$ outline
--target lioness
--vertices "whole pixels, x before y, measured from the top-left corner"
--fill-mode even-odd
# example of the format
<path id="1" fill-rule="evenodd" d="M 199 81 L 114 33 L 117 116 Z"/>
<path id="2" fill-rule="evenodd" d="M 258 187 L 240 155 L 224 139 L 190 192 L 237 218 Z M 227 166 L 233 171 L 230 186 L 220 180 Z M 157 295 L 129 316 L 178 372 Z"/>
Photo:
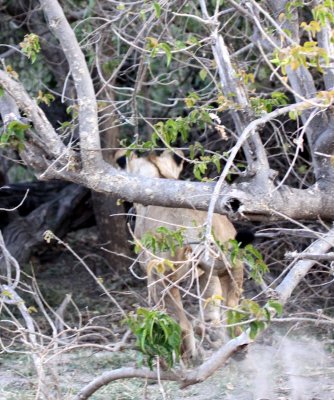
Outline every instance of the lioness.
<path id="1" fill-rule="evenodd" d="M 168 312 L 177 319 L 181 327 L 183 338 L 183 346 L 182 350 L 186 357 L 196 357 L 196 343 L 192 324 L 189 319 L 183 305 L 181 292 L 186 294 L 190 292 L 180 285 L 183 281 L 194 283 L 197 290 L 191 292 L 194 297 L 198 295 L 202 320 L 216 327 L 220 326 L 225 319 L 222 304 L 226 307 L 232 308 L 238 305 L 243 283 L 243 265 L 240 261 L 231 267 L 223 253 L 214 243 L 212 248 L 208 248 L 203 245 L 203 231 L 207 218 L 207 212 L 190 209 L 173 208 L 136 204 L 136 222 L 134 232 L 135 237 L 139 242 L 147 232 L 157 236 L 156 229 L 162 226 L 173 231 L 183 228 L 183 245 L 175 250 L 174 255 L 170 250 L 153 254 L 151 250 L 143 248 L 139 261 L 147 271 L 149 294 L 155 305 L 165 307 Z M 166 149 L 161 155 L 152 153 L 144 157 L 139 157 L 133 153 L 126 159 L 123 153 L 116 154 L 116 162 L 123 167 L 131 174 L 145 177 L 156 178 L 178 179 L 183 167 L 183 153 L 179 151 L 174 153 Z M 223 244 L 236 236 L 235 228 L 226 216 L 214 214 L 212 224 L 214 238 Z"/>

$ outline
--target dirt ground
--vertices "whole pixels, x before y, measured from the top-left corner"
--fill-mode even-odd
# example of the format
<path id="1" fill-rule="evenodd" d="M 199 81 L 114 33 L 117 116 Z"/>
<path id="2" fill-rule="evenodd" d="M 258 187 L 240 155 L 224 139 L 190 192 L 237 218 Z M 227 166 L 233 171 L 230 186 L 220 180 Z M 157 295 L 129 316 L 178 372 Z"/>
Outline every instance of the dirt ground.
<path id="1" fill-rule="evenodd" d="M 92 400 L 135 400 L 139 399 L 236 400 L 334 400 L 334 358 L 332 352 L 332 343 L 320 329 L 300 325 L 284 326 L 280 325 L 268 331 L 246 350 L 237 355 L 205 382 L 182 390 L 174 383 L 165 383 L 161 385 L 136 379 L 117 381 L 102 388 L 91 397 Z M 68 252 L 58 245 L 54 245 L 45 253 L 41 253 L 33 262 L 34 270 L 45 300 L 55 309 L 67 293 L 71 293 L 79 313 L 71 307 L 66 315 L 67 320 L 71 325 L 76 324 L 80 314 L 81 324 L 85 326 L 92 320 L 96 326 L 107 326 L 109 330 L 104 337 L 105 341 L 111 342 L 121 337 L 126 328 L 120 324 L 122 318 L 99 288 L 86 270 Z M 130 349 L 115 353 L 82 347 L 64 353 L 53 359 L 52 365 L 54 386 L 59 389 L 54 399 L 69 400 L 86 384 L 103 372 L 125 366 L 135 366 L 138 355 Z M 139 283 L 129 274 L 120 276 L 114 269 L 106 266 L 95 242 L 96 232 L 90 229 L 79 234 L 70 235 L 67 240 L 78 252 L 101 278 L 111 294 L 116 297 L 126 312 L 145 304 L 145 282 Z M 19 344 L 9 348 L 10 352 L 0 353 L 0 400 L 28 400 L 36 398 L 36 374 L 30 357 Z M 101 337 L 93 334 L 84 342 L 87 346 L 95 340 L 103 344 Z M 37 314 L 36 319 L 47 332 L 41 317 Z"/>
<path id="2" fill-rule="evenodd" d="M 276 335 L 272 344 L 255 344 L 251 345 L 242 360 L 233 359 L 224 367 L 205 382 L 183 390 L 178 389 L 176 383 L 163 383 L 162 388 L 155 383 L 142 381 L 137 379 L 117 381 L 101 389 L 92 396 L 92 400 L 178 399 L 193 400 L 270 400 L 329 400 L 334 399 L 334 363 L 333 356 L 324 350 L 323 345 L 318 341 L 304 336 L 296 339 Z M 103 372 L 123 366 L 133 366 L 136 360 L 136 355 L 130 351 L 120 353 L 96 352 L 82 350 L 67 354 L 59 358 L 57 368 L 58 382 L 61 393 L 61 399 L 68 400 L 85 384 Z M 31 361 L 27 356 L 11 354 L 1 358 L 0 371 L 0 400 L 29 400 L 35 398 L 35 375 Z"/>

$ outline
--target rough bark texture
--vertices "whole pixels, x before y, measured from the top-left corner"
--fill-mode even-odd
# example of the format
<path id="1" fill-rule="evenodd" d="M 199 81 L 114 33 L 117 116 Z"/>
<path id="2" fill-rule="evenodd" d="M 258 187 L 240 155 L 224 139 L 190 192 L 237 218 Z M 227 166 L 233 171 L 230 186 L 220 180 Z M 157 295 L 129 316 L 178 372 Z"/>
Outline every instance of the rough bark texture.
<path id="1" fill-rule="evenodd" d="M 31 254 L 35 247 L 43 243 L 44 239 L 43 235 L 45 231 L 50 230 L 61 236 L 68 232 L 71 226 L 78 224 L 75 218 L 81 219 L 81 225 L 93 215 L 88 211 L 85 215 L 85 202 L 89 193 L 88 189 L 80 186 L 72 184 L 68 185 L 57 193 L 53 193 L 52 199 L 45 202 L 26 216 L 17 217 L 8 225 L 3 230 L 3 235 L 6 246 L 11 255 L 22 265 L 28 261 Z M 3 274 L 6 269 L 3 258 L 0 258 L 0 274 Z M 82 214 L 78 215 L 81 209 Z"/>

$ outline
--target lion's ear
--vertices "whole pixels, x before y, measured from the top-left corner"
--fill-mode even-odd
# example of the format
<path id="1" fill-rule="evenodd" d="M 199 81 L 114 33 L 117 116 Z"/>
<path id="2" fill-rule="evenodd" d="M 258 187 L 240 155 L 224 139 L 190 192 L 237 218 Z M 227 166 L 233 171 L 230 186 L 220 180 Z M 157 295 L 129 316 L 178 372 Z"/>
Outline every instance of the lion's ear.
<path id="1" fill-rule="evenodd" d="M 153 154 L 149 156 L 150 161 L 157 167 L 159 171 L 161 176 L 168 179 L 178 179 L 183 168 L 183 153 L 180 149 L 175 152 L 171 152 L 170 150 L 164 150 L 160 156 Z"/>
<path id="2" fill-rule="evenodd" d="M 113 157 L 113 161 L 114 165 L 121 169 L 125 170 L 127 165 L 126 149 L 121 149 L 116 151 Z"/>
<path id="3" fill-rule="evenodd" d="M 138 156 L 135 152 L 131 152 L 131 153 L 127 155 L 127 150 L 125 149 L 120 149 L 115 152 L 114 157 L 114 165 L 123 170 L 134 173 L 136 172 L 136 170 L 140 169 L 140 165 L 137 165 Z"/>

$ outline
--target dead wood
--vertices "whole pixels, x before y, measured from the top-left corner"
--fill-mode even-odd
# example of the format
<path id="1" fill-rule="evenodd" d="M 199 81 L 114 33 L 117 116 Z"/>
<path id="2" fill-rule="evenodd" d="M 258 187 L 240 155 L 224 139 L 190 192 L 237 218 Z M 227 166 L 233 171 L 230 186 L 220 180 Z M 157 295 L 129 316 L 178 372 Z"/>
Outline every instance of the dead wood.
<path id="1" fill-rule="evenodd" d="M 65 235 L 69 230 L 73 230 L 82 226 L 94 217 L 91 208 L 88 204 L 89 194 L 89 190 L 81 186 L 71 184 L 66 186 L 58 192 L 51 192 L 53 197 L 36 208 L 26 216 L 19 216 L 6 226 L 3 231 L 4 240 L 9 251 L 18 262 L 22 265 L 28 261 L 32 252 L 36 247 L 44 242 L 43 235 L 46 230 L 50 230 L 54 232 L 59 236 Z M 2 274 L 5 270 L 4 260 L 0 257 L 0 271 Z M 39 192 L 37 192 L 35 198 L 32 196 L 36 202 L 39 197 Z M 45 194 L 46 198 L 50 196 Z"/>

